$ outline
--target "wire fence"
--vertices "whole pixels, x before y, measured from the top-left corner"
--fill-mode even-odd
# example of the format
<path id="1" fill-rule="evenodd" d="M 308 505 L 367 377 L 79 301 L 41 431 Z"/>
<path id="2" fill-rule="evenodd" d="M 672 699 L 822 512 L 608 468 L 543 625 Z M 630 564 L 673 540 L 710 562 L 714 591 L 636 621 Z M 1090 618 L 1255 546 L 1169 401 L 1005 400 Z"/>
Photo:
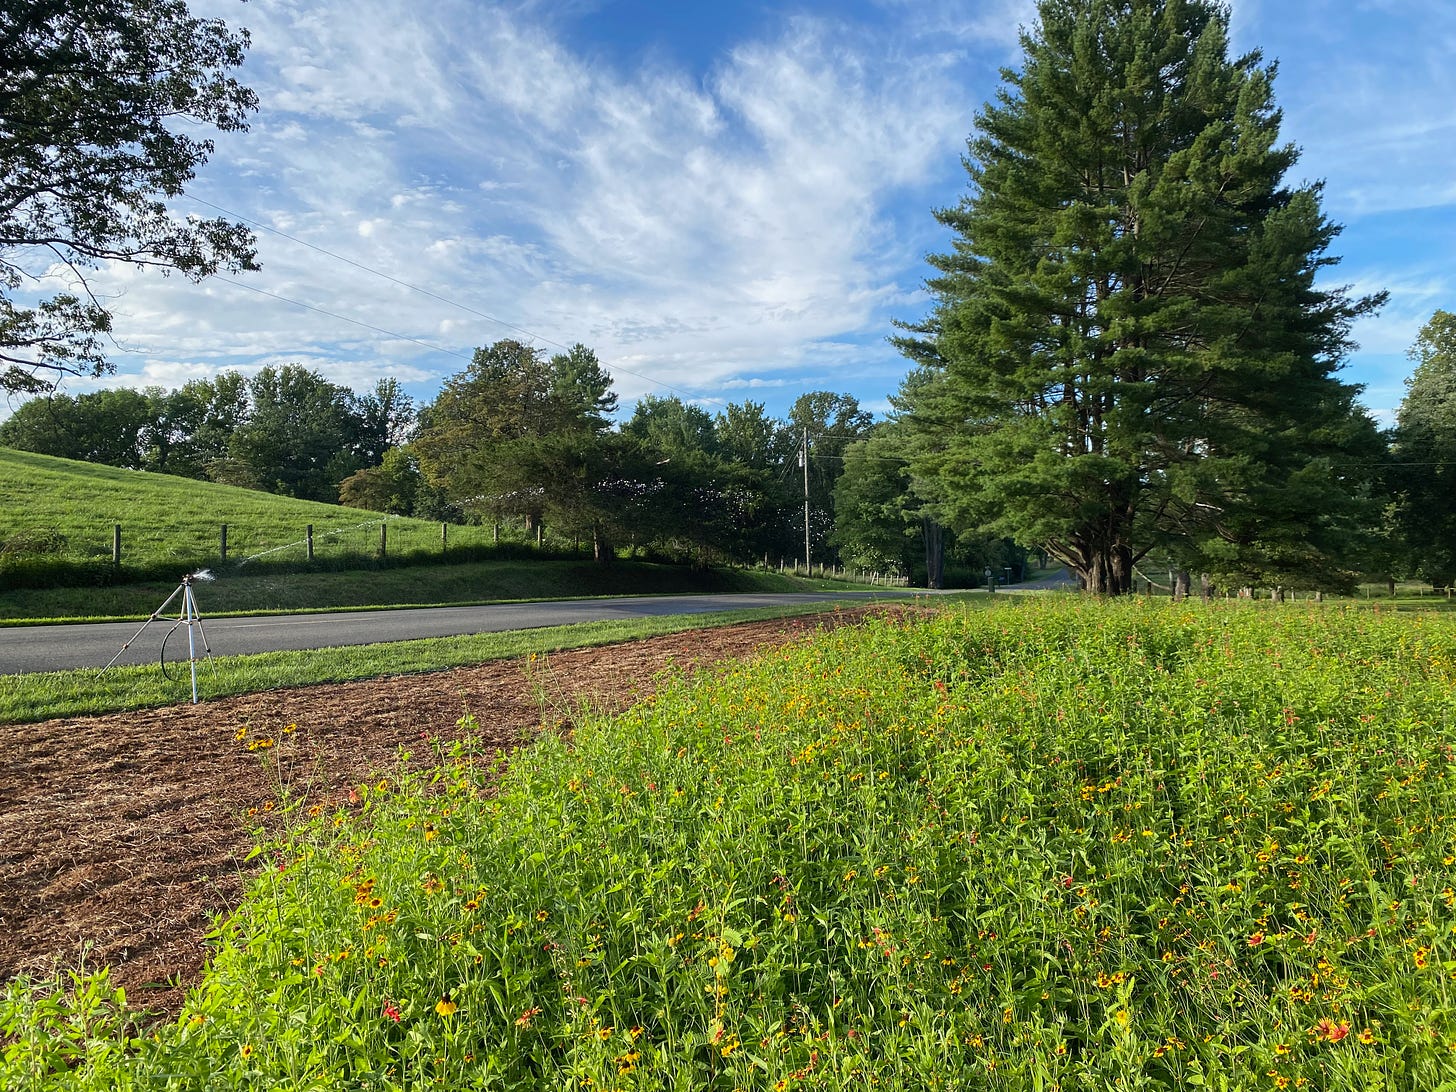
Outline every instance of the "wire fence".
<path id="1" fill-rule="evenodd" d="M 155 527 L 146 523 L 104 522 L 71 526 L 43 534 L 25 532 L 0 540 L 0 588 L 39 587 L 61 584 L 108 584 L 175 576 L 183 570 L 212 565 L 221 573 L 304 568 L 328 568 L 473 560 L 490 556 L 511 556 L 526 552 L 525 542 L 505 541 L 492 526 L 457 525 L 380 516 L 350 523 L 286 524 L 275 521 L 202 524 L 194 520 L 180 526 Z"/>

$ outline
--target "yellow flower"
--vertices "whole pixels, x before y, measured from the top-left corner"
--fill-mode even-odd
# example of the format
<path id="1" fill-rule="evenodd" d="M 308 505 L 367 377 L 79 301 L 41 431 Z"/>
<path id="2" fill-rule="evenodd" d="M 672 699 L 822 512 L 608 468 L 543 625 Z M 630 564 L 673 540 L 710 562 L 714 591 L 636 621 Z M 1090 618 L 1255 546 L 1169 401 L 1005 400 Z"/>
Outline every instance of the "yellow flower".
<path id="1" fill-rule="evenodd" d="M 438 1014 L 443 1017 L 451 1017 L 457 1010 L 458 1006 L 452 1001 L 447 998 L 443 998 L 436 1004 L 435 1009 Z"/>
<path id="2" fill-rule="evenodd" d="M 242 1057 L 247 1058 L 251 1057 L 254 1052 L 254 1047 L 250 1044 L 245 1044 L 239 1049 Z"/>

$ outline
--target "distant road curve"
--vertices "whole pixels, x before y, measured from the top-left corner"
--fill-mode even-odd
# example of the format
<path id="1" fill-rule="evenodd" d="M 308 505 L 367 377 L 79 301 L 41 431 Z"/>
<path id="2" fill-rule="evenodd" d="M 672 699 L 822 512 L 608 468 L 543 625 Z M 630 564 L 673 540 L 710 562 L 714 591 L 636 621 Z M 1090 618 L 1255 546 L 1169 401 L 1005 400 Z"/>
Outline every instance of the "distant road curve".
<path id="1" fill-rule="evenodd" d="M 334 647 L 537 628 L 598 621 L 799 605 L 846 599 L 890 599 L 925 593 L 914 589 L 883 589 L 872 592 L 789 594 L 741 594 L 641 597 L 253 617 L 208 618 L 204 588 L 198 595 L 202 627 L 213 656 Z M 102 667 L 129 641 L 131 645 L 116 661 L 117 665 L 158 662 L 163 638 L 177 621 L 176 615 L 160 617 L 142 630 L 141 622 L 109 623 L 0 628 L 0 675 Z M 167 660 L 186 659 L 187 629 L 180 626 L 167 643 Z M 201 656 L 201 636 L 195 635 Z"/>

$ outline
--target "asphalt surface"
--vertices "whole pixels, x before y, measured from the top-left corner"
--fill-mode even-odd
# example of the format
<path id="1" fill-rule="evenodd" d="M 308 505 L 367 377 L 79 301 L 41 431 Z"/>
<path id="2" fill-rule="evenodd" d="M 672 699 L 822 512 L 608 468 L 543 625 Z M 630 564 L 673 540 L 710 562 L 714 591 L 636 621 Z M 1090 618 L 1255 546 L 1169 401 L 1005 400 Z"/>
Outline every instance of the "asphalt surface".
<path id="1" fill-rule="evenodd" d="M 303 650 L 546 627 L 587 622 L 806 604 L 850 598 L 859 599 L 889 598 L 917 594 L 914 590 L 885 589 L 881 591 L 813 594 L 744 594 L 625 598 L 313 614 L 220 618 L 206 617 L 205 590 L 198 595 L 199 621 L 190 627 L 197 656 L 203 655 L 204 642 L 214 657 L 286 650 Z M 104 667 L 114 656 L 116 665 L 157 663 L 164 649 L 168 663 L 188 659 L 189 625 L 179 623 L 180 601 L 167 614 L 144 625 L 136 622 L 0 628 L 0 675 Z"/>

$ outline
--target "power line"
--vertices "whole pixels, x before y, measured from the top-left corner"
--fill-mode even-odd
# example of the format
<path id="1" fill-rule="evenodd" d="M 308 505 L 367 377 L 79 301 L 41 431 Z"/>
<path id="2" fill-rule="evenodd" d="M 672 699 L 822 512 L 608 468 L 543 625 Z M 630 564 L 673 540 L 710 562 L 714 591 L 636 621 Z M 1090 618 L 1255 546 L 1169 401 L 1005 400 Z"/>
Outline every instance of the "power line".
<path id="1" fill-rule="evenodd" d="M 249 225 L 278 236 L 357 269 L 506 328 L 525 337 L 569 352 L 571 347 L 410 282 L 399 278 L 340 254 L 186 192 L 189 199 Z M 614 364 L 607 364 L 614 371 L 633 376 L 651 384 L 689 399 L 711 402 L 726 408 L 727 403 L 709 396 L 698 396 L 655 378 Z M 417 339 L 391 333 L 310 305 L 258 289 L 252 289 L 265 295 L 367 328 L 430 348 L 435 348 Z M 436 349 L 468 360 L 472 358 L 451 350 Z"/>
<path id="2" fill-rule="evenodd" d="M 414 343 L 432 351 L 451 355 L 469 361 L 474 358 L 458 351 L 437 346 L 413 337 L 384 329 L 307 303 L 277 294 L 239 280 L 227 279 L 215 276 L 215 280 L 298 307 L 367 329 L 385 336 Z"/>
<path id="3" fill-rule="evenodd" d="M 436 293 L 423 287 L 401 279 L 283 231 L 203 199 L 189 192 L 185 195 L 192 200 L 238 220 L 361 270 L 514 331 L 569 351 L 569 347 L 546 338 L 542 338 L 530 331 Z"/>

